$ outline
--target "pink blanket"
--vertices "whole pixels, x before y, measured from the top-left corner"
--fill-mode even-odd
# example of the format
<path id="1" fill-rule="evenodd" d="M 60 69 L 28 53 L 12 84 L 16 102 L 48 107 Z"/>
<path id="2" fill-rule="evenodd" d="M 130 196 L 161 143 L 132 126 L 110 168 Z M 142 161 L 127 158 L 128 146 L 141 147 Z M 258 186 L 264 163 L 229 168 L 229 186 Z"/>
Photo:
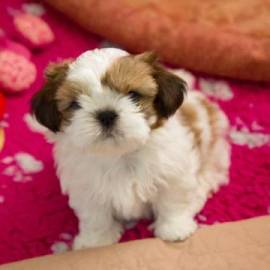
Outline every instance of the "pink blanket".
<path id="1" fill-rule="evenodd" d="M 46 6 L 27 4 L 22 0 L 1 0 L 0 5 L 0 30 L 11 38 L 10 21 L 14 11 L 23 9 L 27 12 L 34 13 L 43 18 L 51 27 L 56 38 L 54 42 L 45 48 L 38 50 L 32 50 L 32 60 L 37 68 L 37 76 L 36 80 L 29 89 L 20 95 L 8 96 L 7 101 L 7 112 L 0 124 L 5 134 L 4 147 L 0 154 L 0 263 L 8 262 L 55 252 L 60 252 L 68 249 L 77 230 L 77 220 L 67 203 L 67 198 L 61 195 L 58 180 L 56 176 L 51 153 L 51 145 L 45 142 L 43 138 L 31 121 L 29 114 L 29 101 L 34 92 L 42 86 L 43 80 L 42 73 L 48 62 L 76 56 L 86 50 L 108 45 L 105 41 L 100 38 L 85 32 L 63 17 Z M 250 84 L 216 79 L 204 78 L 187 74 L 191 79 L 195 79 L 194 85 L 218 102 L 227 114 L 231 123 L 230 139 L 232 143 L 232 164 L 230 174 L 230 184 L 224 187 L 210 199 L 204 209 L 197 217 L 199 222 L 205 226 L 215 223 L 243 219 L 266 214 L 270 212 L 270 94 L 270 86 Z M 126 232 L 122 240 L 140 239 L 152 236 L 151 232 L 147 230 L 148 221 L 142 221 Z"/>

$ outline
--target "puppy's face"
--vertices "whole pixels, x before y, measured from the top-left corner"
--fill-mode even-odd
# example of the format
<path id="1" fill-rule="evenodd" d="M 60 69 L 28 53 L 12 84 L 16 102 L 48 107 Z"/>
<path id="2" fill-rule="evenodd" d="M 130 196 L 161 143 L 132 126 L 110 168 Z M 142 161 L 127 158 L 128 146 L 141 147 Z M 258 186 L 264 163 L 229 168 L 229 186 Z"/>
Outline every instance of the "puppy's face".
<path id="1" fill-rule="evenodd" d="M 178 108 L 182 104 L 185 90 L 185 83 L 178 77 L 170 73 L 162 67 L 152 53 L 146 53 L 138 55 L 129 55 L 124 51 L 116 49 L 102 49 L 84 53 L 72 63 L 65 62 L 49 66 L 46 73 L 47 81 L 43 89 L 33 97 L 32 108 L 37 120 L 52 131 L 57 133 L 61 136 L 67 136 L 73 144 L 80 148 L 102 154 L 122 154 L 136 150 L 147 141 L 153 130 L 161 126 Z"/>

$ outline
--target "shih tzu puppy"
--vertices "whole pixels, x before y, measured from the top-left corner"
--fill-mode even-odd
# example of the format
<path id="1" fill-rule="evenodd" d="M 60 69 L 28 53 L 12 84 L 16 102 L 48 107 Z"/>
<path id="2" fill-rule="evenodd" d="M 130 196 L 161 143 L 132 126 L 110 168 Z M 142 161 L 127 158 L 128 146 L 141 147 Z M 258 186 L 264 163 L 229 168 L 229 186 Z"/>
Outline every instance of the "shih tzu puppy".
<path id="1" fill-rule="evenodd" d="M 194 217 L 203 207 L 210 192 L 217 190 L 220 185 L 226 183 L 229 164 L 230 149 L 225 137 L 228 125 L 227 119 L 221 110 L 196 91 L 186 92 L 186 84 L 182 79 L 167 70 L 159 63 L 154 54 L 150 53 L 131 55 L 120 49 L 108 48 L 85 52 L 73 61 L 50 65 L 46 72 L 47 81 L 43 89 L 34 96 L 32 103 L 32 109 L 36 119 L 54 135 L 54 154 L 63 193 L 68 194 L 70 205 L 74 210 L 79 220 L 79 233 L 74 242 L 74 249 L 112 244 L 119 240 L 123 231 L 123 222 L 127 221 L 153 217 L 155 221 L 152 226 L 155 236 L 171 241 L 182 240 L 191 235 L 197 227 Z"/>

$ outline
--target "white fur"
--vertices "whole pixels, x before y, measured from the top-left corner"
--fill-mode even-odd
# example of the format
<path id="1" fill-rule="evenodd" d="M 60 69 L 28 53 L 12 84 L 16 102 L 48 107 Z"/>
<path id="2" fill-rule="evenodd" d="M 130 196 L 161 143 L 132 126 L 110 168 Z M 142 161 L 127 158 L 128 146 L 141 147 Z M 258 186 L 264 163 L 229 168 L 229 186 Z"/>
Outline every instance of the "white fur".
<path id="1" fill-rule="evenodd" d="M 60 179 L 63 192 L 69 195 L 69 202 L 79 219 L 79 234 L 76 238 L 74 244 L 75 249 L 86 247 L 99 246 L 115 243 L 120 239 L 123 228 L 121 221 L 154 216 L 155 221 L 152 227 L 156 236 L 166 240 L 183 240 L 196 230 L 197 225 L 193 218 L 203 206 L 210 190 L 217 188 L 219 184 L 227 180 L 227 169 L 229 165 L 229 157 L 228 144 L 222 137 L 212 149 L 205 165 L 208 170 L 202 170 L 202 161 L 197 149 L 193 147 L 194 138 L 189 129 L 175 116 L 171 117 L 161 128 L 151 131 L 148 124 L 134 103 L 126 97 L 104 88 L 100 83 L 100 79 L 110 64 L 118 57 L 126 55 L 123 51 L 116 49 L 103 49 L 98 51 L 88 52 L 82 55 L 71 67 L 68 79 L 82 83 L 89 89 L 89 94 L 81 96 L 79 101 L 82 108 L 76 111 L 69 126 L 55 136 L 55 146 L 54 151 L 58 174 Z M 92 115 L 95 111 L 107 108 L 115 109 L 119 114 L 119 122 L 113 133 L 113 138 L 103 138 L 101 128 Z M 205 111 L 198 105 L 201 119 L 201 124 L 205 129 L 203 136 L 203 142 L 206 146 L 209 142 L 209 128 Z M 196 103 L 197 94 L 190 92 L 186 102 Z M 225 129 L 227 125 L 226 118 L 221 114 L 221 129 Z"/>

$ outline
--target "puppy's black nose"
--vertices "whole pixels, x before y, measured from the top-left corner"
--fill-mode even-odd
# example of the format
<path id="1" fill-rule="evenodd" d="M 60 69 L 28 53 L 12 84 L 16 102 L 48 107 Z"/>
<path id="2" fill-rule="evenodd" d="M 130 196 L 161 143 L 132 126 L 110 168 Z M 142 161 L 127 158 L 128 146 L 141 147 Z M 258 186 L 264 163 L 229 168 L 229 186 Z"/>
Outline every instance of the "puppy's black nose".
<path id="1" fill-rule="evenodd" d="M 98 120 L 104 128 L 111 128 L 115 123 L 118 116 L 118 115 L 115 111 L 111 110 L 107 110 L 105 111 L 101 111 L 97 113 L 97 118 Z"/>

